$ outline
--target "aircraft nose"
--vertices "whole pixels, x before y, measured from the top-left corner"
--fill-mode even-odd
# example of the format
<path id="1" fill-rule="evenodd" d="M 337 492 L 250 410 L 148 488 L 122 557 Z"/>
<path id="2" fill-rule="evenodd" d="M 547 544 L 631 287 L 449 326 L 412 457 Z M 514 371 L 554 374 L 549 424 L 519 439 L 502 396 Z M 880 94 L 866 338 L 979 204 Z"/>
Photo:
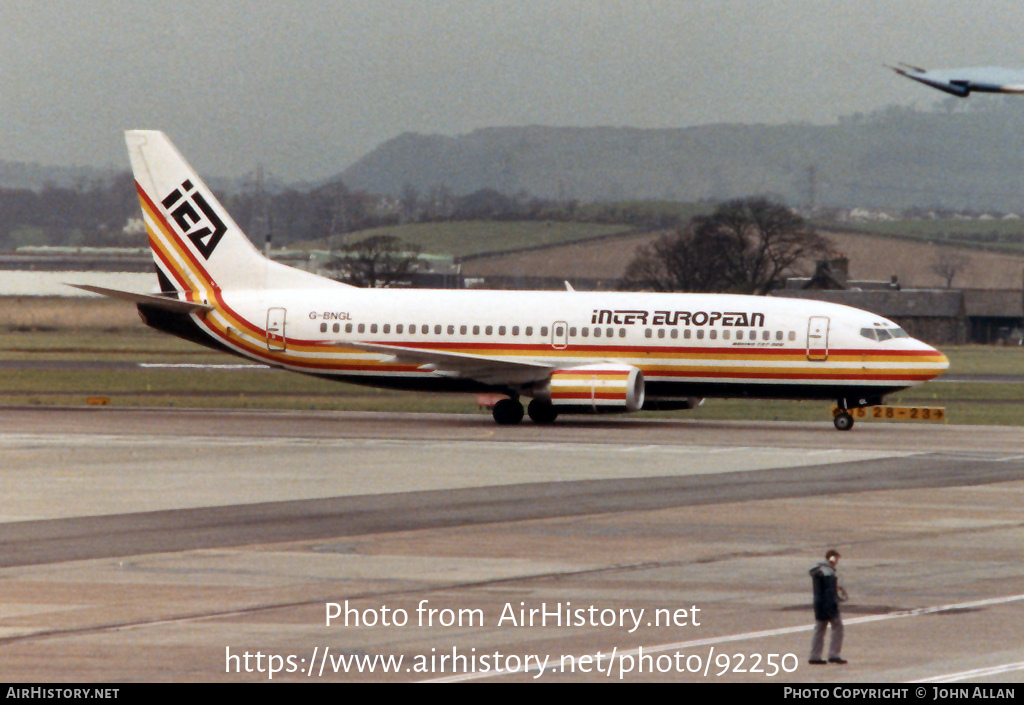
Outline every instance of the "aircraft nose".
<path id="1" fill-rule="evenodd" d="M 922 343 L 922 347 L 925 353 L 921 362 L 926 365 L 932 373 L 930 378 L 932 379 L 941 375 L 949 368 L 949 360 L 941 351 L 929 345 Z"/>

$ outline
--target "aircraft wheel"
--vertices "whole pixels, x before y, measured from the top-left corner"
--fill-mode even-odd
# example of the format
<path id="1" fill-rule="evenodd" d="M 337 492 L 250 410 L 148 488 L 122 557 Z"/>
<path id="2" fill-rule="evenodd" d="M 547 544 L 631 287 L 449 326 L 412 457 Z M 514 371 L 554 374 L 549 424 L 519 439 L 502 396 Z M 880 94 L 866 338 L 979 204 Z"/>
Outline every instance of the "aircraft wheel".
<path id="1" fill-rule="evenodd" d="M 494 421 L 500 425 L 514 425 L 520 423 L 524 415 L 523 405 L 517 401 L 510 398 L 506 398 L 498 401 L 494 406 L 492 410 Z"/>
<path id="2" fill-rule="evenodd" d="M 528 406 L 527 413 L 533 422 L 539 424 L 552 424 L 558 416 L 558 412 L 550 402 L 538 399 L 532 399 Z"/>
<path id="3" fill-rule="evenodd" d="M 834 417 L 834 425 L 837 430 L 842 431 L 848 431 L 854 426 L 854 420 L 852 415 L 845 411 L 838 414 Z"/>

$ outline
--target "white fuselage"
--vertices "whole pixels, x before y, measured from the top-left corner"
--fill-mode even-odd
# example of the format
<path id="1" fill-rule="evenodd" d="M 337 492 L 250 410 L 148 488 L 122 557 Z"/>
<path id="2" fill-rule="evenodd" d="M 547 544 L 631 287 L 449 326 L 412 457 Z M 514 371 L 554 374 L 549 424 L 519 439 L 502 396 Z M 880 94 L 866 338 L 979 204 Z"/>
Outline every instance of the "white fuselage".
<path id="1" fill-rule="evenodd" d="M 520 367 L 510 367 L 505 377 L 490 369 L 481 381 L 445 363 L 446 355 L 475 356 L 494 362 L 529 363 L 561 368 L 603 362 L 634 366 L 643 372 L 649 398 L 694 396 L 816 398 L 883 394 L 934 378 L 948 366 L 947 359 L 932 347 L 910 337 L 867 338 L 861 330 L 899 330 L 890 320 L 843 305 L 808 300 L 716 294 L 367 289 L 322 289 L 223 291 L 224 310 L 197 319 L 209 334 L 235 352 L 281 367 L 385 387 L 454 390 L 512 389 L 528 395 L 536 376 Z M 387 347 L 438 355 L 435 367 L 381 351 Z"/>

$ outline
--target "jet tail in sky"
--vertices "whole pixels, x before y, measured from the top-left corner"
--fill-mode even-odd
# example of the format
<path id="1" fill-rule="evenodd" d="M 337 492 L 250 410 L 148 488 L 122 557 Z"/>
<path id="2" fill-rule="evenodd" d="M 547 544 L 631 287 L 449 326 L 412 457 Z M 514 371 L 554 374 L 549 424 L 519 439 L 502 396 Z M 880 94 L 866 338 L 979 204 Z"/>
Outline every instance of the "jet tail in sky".
<path id="1" fill-rule="evenodd" d="M 887 66 L 893 71 L 914 81 L 957 97 L 966 98 L 973 92 L 1018 94 L 1024 92 L 1024 71 L 995 67 L 929 70 L 901 63 L 897 66 Z"/>

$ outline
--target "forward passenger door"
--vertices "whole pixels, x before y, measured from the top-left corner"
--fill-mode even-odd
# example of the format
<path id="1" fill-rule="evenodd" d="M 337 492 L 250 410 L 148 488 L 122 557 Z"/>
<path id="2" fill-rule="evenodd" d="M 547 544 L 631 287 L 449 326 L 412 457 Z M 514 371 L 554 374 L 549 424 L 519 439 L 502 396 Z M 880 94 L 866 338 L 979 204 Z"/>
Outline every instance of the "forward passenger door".
<path id="1" fill-rule="evenodd" d="M 810 361 L 826 361 L 828 357 L 828 339 L 830 318 L 826 317 L 814 316 L 809 318 L 807 337 L 807 359 Z"/>

